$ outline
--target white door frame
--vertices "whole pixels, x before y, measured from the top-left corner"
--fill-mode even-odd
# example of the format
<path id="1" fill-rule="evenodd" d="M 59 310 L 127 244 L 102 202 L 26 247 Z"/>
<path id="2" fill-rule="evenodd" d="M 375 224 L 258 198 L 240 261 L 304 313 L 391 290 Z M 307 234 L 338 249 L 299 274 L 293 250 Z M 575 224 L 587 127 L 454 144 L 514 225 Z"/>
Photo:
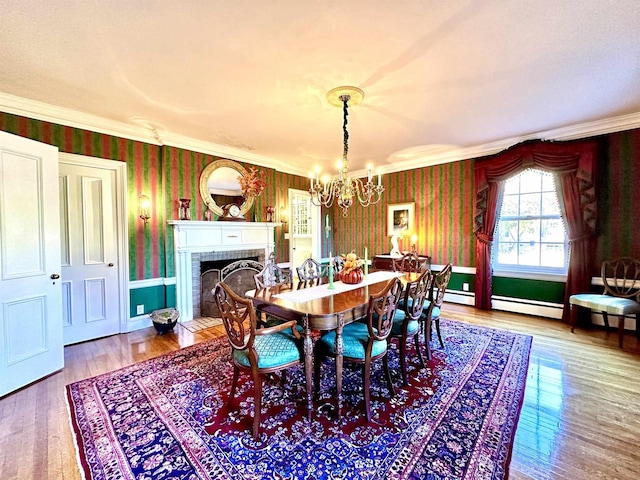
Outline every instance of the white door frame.
<path id="1" fill-rule="evenodd" d="M 59 162 L 71 165 L 100 168 L 115 171 L 115 198 L 116 204 L 115 208 L 117 223 L 114 227 L 116 231 L 116 242 L 118 267 L 118 294 L 120 307 L 119 312 L 119 329 L 120 333 L 128 332 L 128 324 L 130 307 L 129 288 L 129 259 L 128 226 L 127 185 L 127 162 L 118 161 L 61 152 L 59 156 Z"/>
<path id="2" fill-rule="evenodd" d="M 321 248 L 322 222 L 321 207 L 316 205 L 311 200 L 310 203 L 311 206 L 310 210 L 313 224 L 312 225 L 313 232 L 312 241 L 312 257 L 320 262 L 322 249 Z M 288 212 L 287 216 L 291 222 L 293 218 L 292 203 L 292 199 L 293 195 L 300 195 L 310 197 L 309 191 L 290 188 L 288 190 Z M 296 265 L 293 265 L 293 248 L 294 246 L 292 228 L 290 222 L 289 231 L 289 262 L 291 270 L 295 274 Z"/>

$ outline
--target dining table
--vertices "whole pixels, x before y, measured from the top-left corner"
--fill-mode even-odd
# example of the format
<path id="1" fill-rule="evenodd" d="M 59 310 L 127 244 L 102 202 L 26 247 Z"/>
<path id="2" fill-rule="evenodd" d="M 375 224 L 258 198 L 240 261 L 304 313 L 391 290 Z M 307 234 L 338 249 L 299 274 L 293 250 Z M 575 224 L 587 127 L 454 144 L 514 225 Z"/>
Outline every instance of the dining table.
<path id="1" fill-rule="evenodd" d="M 312 332 L 336 330 L 335 345 L 337 414 L 340 419 L 342 404 L 343 343 L 342 332 L 343 327 L 366 316 L 370 296 L 379 293 L 391 278 L 399 278 L 404 285 L 416 280 L 420 274 L 385 271 L 379 271 L 366 274 L 361 283 L 355 284 L 329 281 L 325 278 L 317 282 L 295 282 L 267 287 L 246 292 L 246 297 L 251 298 L 255 308 L 259 311 L 287 320 L 296 320 L 302 328 L 307 404 L 308 417 L 311 421 L 313 410 L 313 373 L 314 357 Z"/>

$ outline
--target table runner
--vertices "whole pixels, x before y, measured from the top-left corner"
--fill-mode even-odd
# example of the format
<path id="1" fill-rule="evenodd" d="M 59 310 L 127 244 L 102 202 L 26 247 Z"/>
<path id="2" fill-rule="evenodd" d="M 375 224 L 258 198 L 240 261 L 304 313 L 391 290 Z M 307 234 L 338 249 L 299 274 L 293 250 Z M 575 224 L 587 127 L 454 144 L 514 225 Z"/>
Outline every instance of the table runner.
<path id="1" fill-rule="evenodd" d="M 402 272 L 382 271 L 379 271 L 368 274 L 359 284 L 347 284 L 340 281 L 334 282 L 335 289 L 329 290 L 328 284 L 324 284 L 308 288 L 301 289 L 274 295 L 274 298 L 278 298 L 297 303 L 305 302 L 317 299 L 362 287 L 368 285 L 404 275 Z"/>

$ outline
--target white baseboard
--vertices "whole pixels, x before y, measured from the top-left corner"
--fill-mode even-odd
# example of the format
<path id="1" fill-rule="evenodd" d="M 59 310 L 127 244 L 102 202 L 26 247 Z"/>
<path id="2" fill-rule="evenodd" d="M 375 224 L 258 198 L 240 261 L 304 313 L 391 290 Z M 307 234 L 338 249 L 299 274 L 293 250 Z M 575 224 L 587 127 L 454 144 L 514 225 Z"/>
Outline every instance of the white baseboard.
<path id="1" fill-rule="evenodd" d="M 152 326 L 153 326 L 153 322 L 148 314 L 138 316 L 129 318 L 126 327 L 126 331 L 122 333 L 127 333 Z"/>
<path id="2" fill-rule="evenodd" d="M 563 305 L 554 303 L 525 300 L 516 298 L 497 296 L 492 296 L 492 308 L 498 310 L 505 311 L 513 313 L 517 313 L 540 316 L 549 318 L 558 319 L 562 318 Z"/>
<path id="3" fill-rule="evenodd" d="M 599 312 L 595 312 L 591 311 L 591 322 L 593 325 L 604 326 L 604 322 L 602 314 Z M 627 316 L 624 323 L 625 330 L 636 331 L 636 321 L 635 317 Z M 619 321 L 617 315 L 608 315 L 609 324 L 611 328 L 617 328 Z"/>
<path id="4" fill-rule="evenodd" d="M 471 292 L 460 291 L 446 290 L 444 300 L 447 302 L 466 305 L 473 306 L 475 303 L 475 295 Z"/>

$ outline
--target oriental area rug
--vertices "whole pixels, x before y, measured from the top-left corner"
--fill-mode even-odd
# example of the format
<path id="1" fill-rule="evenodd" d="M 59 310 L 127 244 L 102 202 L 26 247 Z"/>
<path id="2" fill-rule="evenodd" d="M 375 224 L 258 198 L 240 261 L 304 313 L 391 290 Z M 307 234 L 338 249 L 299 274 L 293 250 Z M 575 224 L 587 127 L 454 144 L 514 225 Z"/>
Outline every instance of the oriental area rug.
<path id="1" fill-rule="evenodd" d="M 441 326 L 446 348 L 433 348 L 433 359 L 420 371 L 412 349 L 409 387 L 401 387 L 398 352 L 395 341 L 389 354 L 397 394 L 390 400 L 380 361 L 373 365 L 371 385 L 372 421 L 368 423 L 363 413 L 362 368 L 345 362 L 343 385 L 344 400 L 341 419 L 336 418 L 334 406 L 335 364 L 329 359 L 323 366 L 321 388 L 311 423 L 306 418 L 304 373 L 302 368 L 289 369 L 284 383 L 274 376 L 267 378 L 263 388 L 262 422 L 259 439 L 253 440 L 251 433 L 253 406 L 253 382 L 242 373 L 234 405 L 226 406 L 232 377 L 230 350 L 225 336 L 173 352 L 113 372 L 67 385 L 67 393 L 72 425 L 77 442 L 79 466 L 85 478 L 108 480 L 199 479 L 498 479 L 507 478 L 511 449 L 523 399 L 531 341 L 529 336 L 442 319 Z"/>

